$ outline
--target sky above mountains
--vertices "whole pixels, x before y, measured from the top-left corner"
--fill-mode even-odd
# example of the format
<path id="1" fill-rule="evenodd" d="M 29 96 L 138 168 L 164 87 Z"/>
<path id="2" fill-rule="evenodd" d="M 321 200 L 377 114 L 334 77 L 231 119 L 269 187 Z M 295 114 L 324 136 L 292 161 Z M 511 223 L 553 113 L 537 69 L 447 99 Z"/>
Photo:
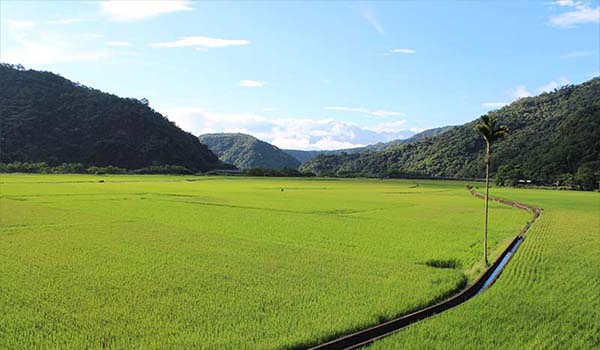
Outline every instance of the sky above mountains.
<path id="1" fill-rule="evenodd" d="M 84 2 L 66 1 L 0 1 L 0 58 L 2 62 L 19 63 L 28 68 L 52 71 L 89 86 L 125 97 L 147 98 L 152 106 L 184 129 L 195 134 L 214 132 L 245 132 L 284 148 L 307 149 L 346 148 L 406 137 L 425 128 L 463 123 L 519 98 L 549 91 L 566 84 L 580 83 L 600 74 L 600 1 L 562 1 L 529 2 L 408 2 L 257 2 L 125 1 Z"/>

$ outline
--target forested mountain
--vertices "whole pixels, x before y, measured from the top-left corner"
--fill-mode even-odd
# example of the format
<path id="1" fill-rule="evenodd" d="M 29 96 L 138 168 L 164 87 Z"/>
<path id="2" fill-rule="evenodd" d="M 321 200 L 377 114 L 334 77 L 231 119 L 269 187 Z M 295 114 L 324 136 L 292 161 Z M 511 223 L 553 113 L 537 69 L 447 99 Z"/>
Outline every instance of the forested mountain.
<path id="1" fill-rule="evenodd" d="M 324 151 L 312 150 L 299 150 L 287 149 L 283 149 L 281 150 L 290 155 L 296 159 L 302 164 L 318 156 L 319 155 L 324 154 Z"/>
<path id="2" fill-rule="evenodd" d="M 102 166 L 111 165 L 129 169 L 136 169 L 154 165 L 179 165 L 194 171 L 208 170 L 218 165 L 218 158 L 194 136 L 183 131 L 159 113 L 148 107 L 147 101 L 123 98 L 86 87 L 49 72 L 27 70 L 3 63 L 0 68 L 0 162 L 45 162 L 51 165 L 63 163 L 81 163 L 86 166 Z"/>
<path id="3" fill-rule="evenodd" d="M 296 150 L 284 149 L 283 151 L 291 155 L 297 159 L 302 163 L 304 163 L 320 155 L 339 155 L 345 153 L 351 154 L 372 151 L 381 151 L 393 146 L 434 136 L 450 130 L 456 126 L 445 126 L 426 130 L 416 134 L 406 139 L 400 139 L 368 145 L 363 147 L 358 147 L 345 149 L 320 151 L 312 150 L 304 151 L 306 150 Z"/>
<path id="4" fill-rule="evenodd" d="M 223 162 L 233 164 L 241 169 L 258 168 L 280 169 L 285 168 L 296 168 L 301 164 L 298 160 L 275 146 L 249 135 L 238 133 L 217 133 L 211 134 L 200 135 L 199 140 L 210 148 Z"/>
<path id="5" fill-rule="evenodd" d="M 543 182 L 551 182 L 577 172 L 581 167 L 594 168 L 599 164 L 600 148 L 600 77 L 578 85 L 566 87 L 534 97 L 523 98 L 498 110 L 488 113 L 510 129 L 508 137 L 497 142 L 492 149 L 492 173 L 502 165 L 505 172 L 518 172 L 521 176 Z M 343 176 L 383 176 L 395 174 L 454 177 L 484 177 L 484 141 L 473 129 L 476 120 L 432 137 L 393 146 L 383 151 L 338 155 L 321 155 L 303 165 L 302 169 L 316 173 Z"/>

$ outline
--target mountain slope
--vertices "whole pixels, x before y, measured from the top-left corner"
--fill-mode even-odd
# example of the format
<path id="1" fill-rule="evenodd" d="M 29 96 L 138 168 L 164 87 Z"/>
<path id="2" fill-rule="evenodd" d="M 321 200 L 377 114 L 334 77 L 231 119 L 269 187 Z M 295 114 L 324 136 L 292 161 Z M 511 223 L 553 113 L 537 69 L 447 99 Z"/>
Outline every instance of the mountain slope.
<path id="1" fill-rule="evenodd" d="M 264 168 L 276 169 L 289 168 L 296 168 L 300 165 L 299 161 L 290 155 L 284 152 L 275 146 L 249 135 L 238 133 L 218 133 L 214 134 L 205 134 L 198 137 L 201 142 L 206 144 L 219 157 L 221 161 L 232 164 L 241 169 L 255 168 L 259 167 Z"/>
<path id="2" fill-rule="evenodd" d="M 323 151 L 309 150 L 310 151 L 285 149 L 283 151 L 291 155 L 297 159 L 302 163 L 304 163 L 320 155 L 339 155 L 343 153 L 347 153 L 351 154 L 372 151 L 381 151 L 393 146 L 438 135 L 454 128 L 456 126 L 445 126 L 426 130 L 416 134 L 406 139 L 400 139 L 387 142 L 381 142 L 361 147 L 345 149 Z"/>
<path id="3" fill-rule="evenodd" d="M 520 170 L 524 176 L 541 181 L 554 181 L 564 174 L 574 174 L 581 165 L 599 160 L 600 150 L 600 77 L 576 86 L 568 86 L 550 93 L 545 93 L 535 97 L 523 98 L 499 110 L 488 112 L 491 116 L 496 117 L 500 123 L 509 127 L 510 133 L 506 139 L 497 142 L 493 147 L 492 172 L 500 165 Z M 483 151 L 485 142 L 473 129 L 476 120 L 433 137 L 406 143 L 382 151 L 334 156 L 320 156 L 302 166 L 304 170 L 321 174 L 379 176 L 397 173 L 452 177 L 482 177 L 484 173 Z"/>
<path id="4" fill-rule="evenodd" d="M 145 103 L 134 99 L 122 98 L 77 84 L 50 72 L 17 69 L 11 65 L 1 64 L 0 71 L 0 162 L 27 161 L 42 161 L 52 165 L 68 162 L 78 162 L 88 166 L 102 166 L 111 165 L 131 169 L 136 169 L 153 165 L 180 165 L 194 171 L 211 169 L 219 163 L 217 157 L 194 136 L 183 131 Z"/>
<path id="5" fill-rule="evenodd" d="M 299 150 L 287 149 L 283 149 L 281 150 L 290 155 L 296 159 L 302 164 L 311 160 L 319 155 L 323 154 L 324 152 L 323 151 L 311 150 Z"/>

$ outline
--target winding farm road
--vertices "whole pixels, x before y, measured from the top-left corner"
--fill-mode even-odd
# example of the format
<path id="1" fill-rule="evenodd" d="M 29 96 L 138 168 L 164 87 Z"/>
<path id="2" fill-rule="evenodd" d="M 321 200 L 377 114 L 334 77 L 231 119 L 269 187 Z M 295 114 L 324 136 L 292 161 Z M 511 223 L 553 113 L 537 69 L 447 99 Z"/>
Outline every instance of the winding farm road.
<path id="1" fill-rule="evenodd" d="M 356 349 L 368 345 L 377 340 L 392 334 L 418 321 L 431 317 L 461 304 L 473 297 L 484 291 L 493 284 L 525 238 L 526 234 L 531 226 L 541 214 L 542 209 L 521 203 L 489 196 L 490 200 L 531 212 L 532 218 L 490 267 L 470 286 L 453 296 L 439 303 L 398 318 L 334 339 L 322 344 L 310 348 L 307 350 L 347 350 Z M 476 197 L 484 200 L 486 196 L 471 189 L 471 194 Z"/>

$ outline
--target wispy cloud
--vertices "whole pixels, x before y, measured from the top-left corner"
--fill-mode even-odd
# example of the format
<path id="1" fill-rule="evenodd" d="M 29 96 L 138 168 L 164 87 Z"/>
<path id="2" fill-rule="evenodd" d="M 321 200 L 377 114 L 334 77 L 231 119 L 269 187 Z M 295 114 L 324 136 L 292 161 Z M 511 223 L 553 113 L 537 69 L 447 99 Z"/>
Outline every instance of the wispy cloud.
<path id="1" fill-rule="evenodd" d="M 95 39 L 104 38 L 105 36 L 104 34 L 96 33 L 83 33 L 79 35 L 82 37 L 83 37 Z"/>
<path id="2" fill-rule="evenodd" d="M 110 46 L 121 47 L 128 47 L 132 44 L 126 41 L 108 41 L 106 44 Z"/>
<path id="3" fill-rule="evenodd" d="M 559 6 L 569 7 L 573 7 L 581 3 L 582 2 L 570 0 L 557 0 L 553 3 Z"/>
<path id="4" fill-rule="evenodd" d="M 550 25 L 561 28 L 569 28 L 580 24 L 593 23 L 600 23 L 600 6 L 592 7 L 582 1 L 560 0 L 553 3 L 561 7 L 569 8 L 568 11 L 550 17 L 549 21 Z"/>
<path id="5" fill-rule="evenodd" d="M 92 21 L 91 19 L 79 18 L 65 18 L 67 19 L 49 20 L 45 22 L 46 24 L 61 25 L 67 25 L 71 24 L 84 22 L 88 22 Z"/>
<path id="6" fill-rule="evenodd" d="M 486 102 L 481 104 L 482 107 L 495 109 L 500 108 L 508 104 L 508 102 Z"/>
<path id="7" fill-rule="evenodd" d="M 389 52 L 396 53 L 408 54 L 412 54 L 416 53 L 416 50 L 412 49 L 398 48 L 400 49 L 394 49 Z"/>
<path id="8" fill-rule="evenodd" d="M 52 44 L 42 41 L 29 41 L 27 42 L 21 42 L 21 46 L 1 51 L 0 56 L 2 61 L 13 63 L 18 63 L 26 65 L 46 65 L 56 63 L 81 62 L 98 62 L 107 60 L 111 56 L 109 52 L 105 50 L 99 49 L 81 50 L 81 48 L 72 44 Z"/>
<path id="9" fill-rule="evenodd" d="M 40 29 L 39 31 L 34 21 L 11 21 L 7 21 L 8 27 L 6 34 L 13 39 L 14 44 L 0 51 L 0 60 L 6 62 L 37 66 L 43 66 L 55 63 L 78 62 L 93 62 L 104 61 L 110 57 L 110 52 L 105 49 L 91 47 L 81 35 L 68 35 L 64 33 L 48 32 Z"/>
<path id="10" fill-rule="evenodd" d="M 137 21 L 152 18 L 163 14 L 193 10 L 192 2 L 188 0 L 108 0 L 100 3 L 101 12 L 111 20 L 116 21 Z"/>
<path id="11" fill-rule="evenodd" d="M 407 124 L 406 120 L 396 120 L 398 121 L 393 121 L 389 122 L 381 123 L 371 127 L 365 127 L 364 129 L 372 131 L 378 133 L 384 133 L 397 130 L 408 130 L 406 124 Z"/>
<path id="12" fill-rule="evenodd" d="M 265 83 L 261 81 L 251 80 L 242 80 L 239 82 L 239 86 L 244 87 L 262 87 L 266 84 Z"/>
<path id="13" fill-rule="evenodd" d="M 401 116 L 404 113 L 392 111 L 378 110 L 372 110 L 364 108 L 351 107 L 343 106 L 328 106 L 323 108 L 326 110 L 329 110 L 345 112 L 359 113 L 379 117 Z"/>
<path id="14" fill-rule="evenodd" d="M 553 80 L 539 87 L 538 90 L 539 93 L 548 92 L 550 92 L 556 89 L 569 84 L 571 83 L 569 79 L 563 76 L 564 77 L 560 77 L 557 81 Z"/>
<path id="15" fill-rule="evenodd" d="M 248 133 L 282 148 L 303 149 L 336 149 L 356 147 L 383 141 L 389 141 L 394 139 L 410 137 L 419 129 L 408 128 L 405 121 L 398 121 L 383 123 L 368 127 L 332 119 L 284 118 L 270 118 L 265 116 L 253 114 L 227 113 L 210 111 L 200 108 L 175 108 L 173 109 L 159 109 L 183 129 L 196 134 L 215 132 L 239 132 Z"/>
<path id="16" fill-rule="evenodd" d="M 548 83 L 542 85 L 537 88 L 537 93 L 551 92 L 556 89 L 571 83 L 567 77 L 562 76 L 557 79 L 549 81 Z M 508 90 L 505 94 L 512 100 L 518 100 L 518 99 L 532 96 L 532 94 L 525 85 L 520 85 Z M 485 102 L 480 104 L 482 107 L 492 109 L 500 108 L 504 106 L 509 104 L 509 102 Z"/>
<path id="17" fill-rule="evenodd" d="M 572 51 L 574 52 L 569 52 L 562 55 L 560 57 L 564 59 L 576 58 L 583 57 L 593 56 L 596 53 L 593 51 Z"/>
<path id="18" fill-rule="evenodd" d="M 241 46 L 250 44 L 250 40 L 234 39 L 229 39 L 213 38 L 201 36 L 190 36 L 175 41 L 169 42 L 152 43 L 150 46 L 155 47 L 164 47 L 168 48 L 181 47 L 194 47 L 217 48 L 231 46 Z"/>
<path id="19" fill-rule="evenodd" d="M 527 89 L 525 85 L 520 85 L 516 87 L 510 90 L 509 89 L 509 94 L 513 99 L 517 99 L 531 96 L 531 94 Z"/>
<path id="20" fill-rule="evenodd" d="M 33 28 L 37 24 L 33 21 L 27 20 L 15 20 L 7 19 L 6 22 L 9 29 L 9 30 L 14 31 L 21 30 L 25 30 Z"/>
<path id="21" fill-rule="evenodd" d="M 373 28 L 381 35 L 385 34 L 385 30 L 378 17 L 374 10 L 368 5 L 364 3 L 362 3 L 360 8 L 359 10 L 361 15 L 371 26 Z"/>

